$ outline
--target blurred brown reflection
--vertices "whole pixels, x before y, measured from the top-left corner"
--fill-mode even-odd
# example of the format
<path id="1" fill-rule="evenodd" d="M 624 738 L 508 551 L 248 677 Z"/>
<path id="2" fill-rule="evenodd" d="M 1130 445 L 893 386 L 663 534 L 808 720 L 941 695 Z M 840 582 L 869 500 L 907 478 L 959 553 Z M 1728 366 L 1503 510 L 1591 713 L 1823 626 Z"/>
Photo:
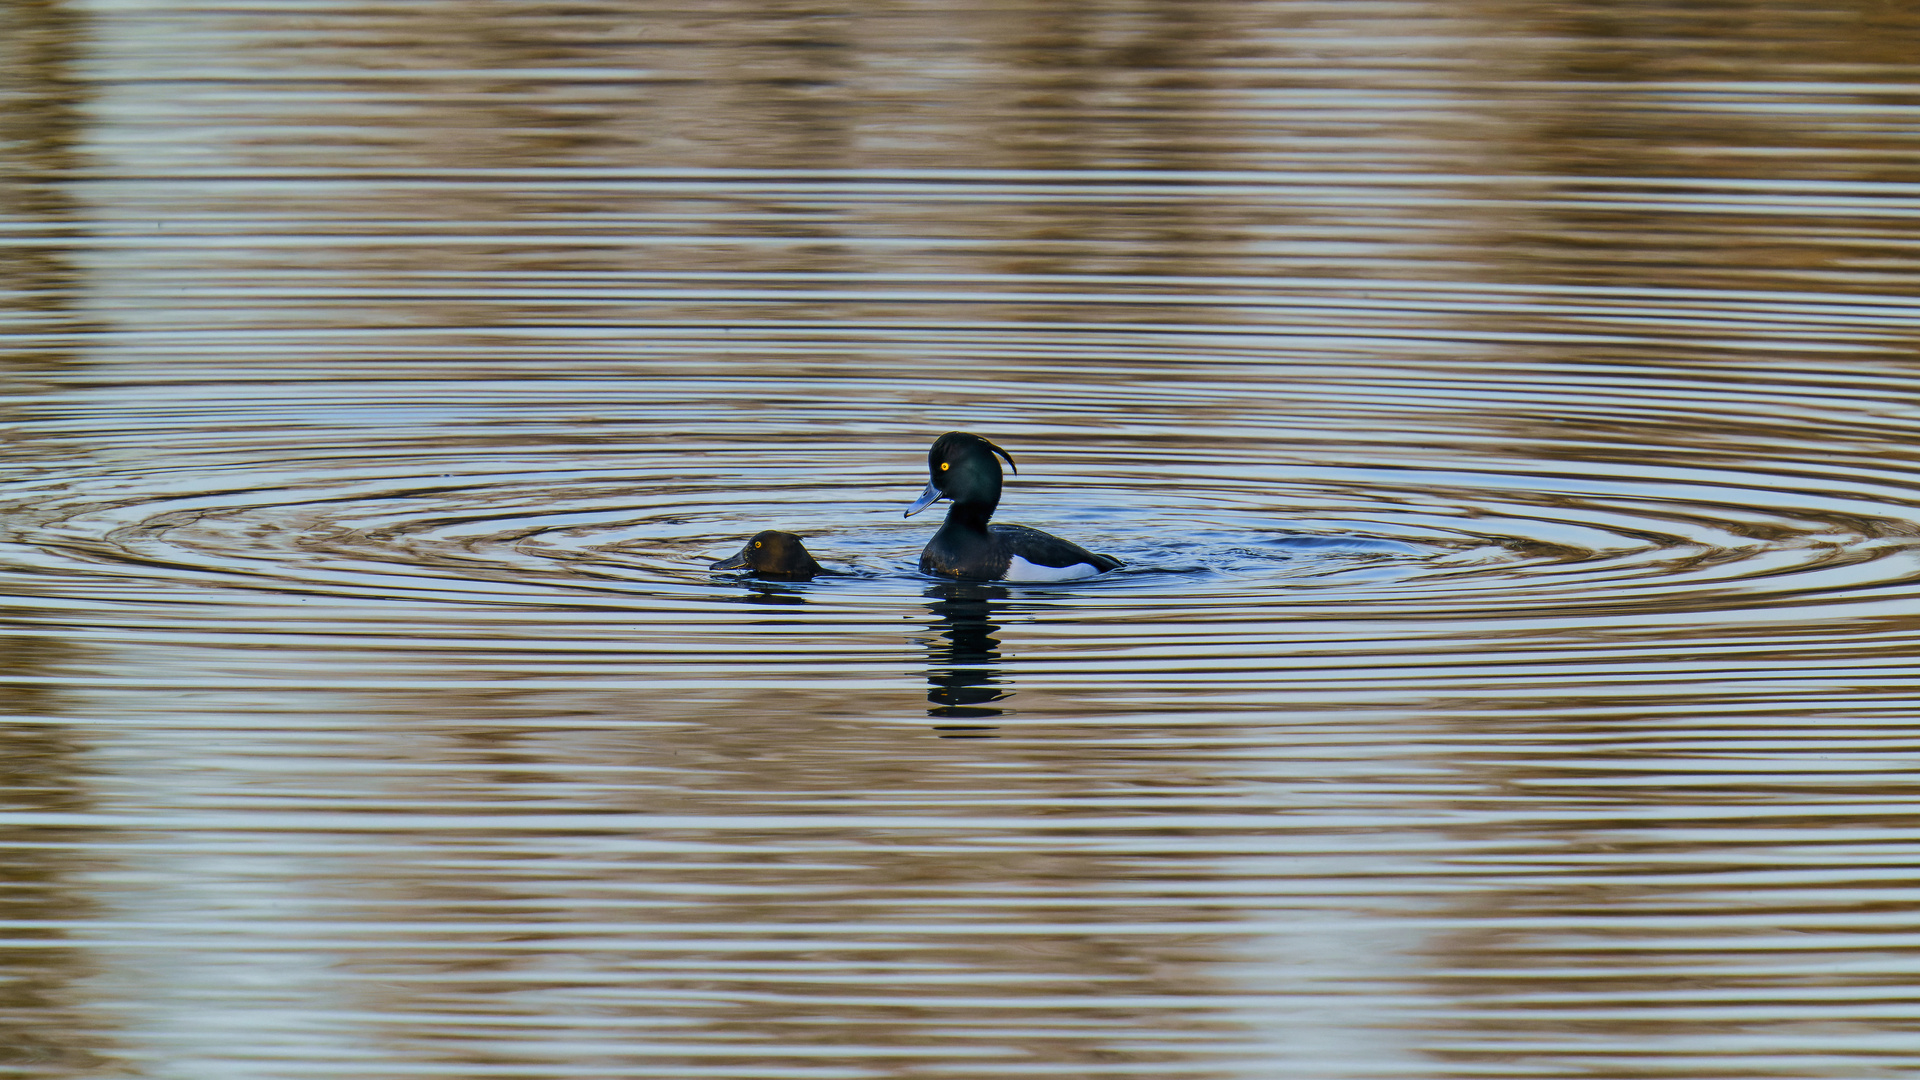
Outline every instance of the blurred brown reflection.
<path id="1" fill-rule="evenodd" d="M 1007 199 L 975 181 L 910 180 L 925 196 L 848 201 L 762 170 L 990 169 L 1067 170 L 1239 168 L 1271 135 L 1240 130 L 1219 102 L 1266 88 L 1243 60 L 1303 48 L 1283 35 L 1300 16 L 1287 5 L 1155 1 L 999 4 L 989 19 L 967 10 L 907 6 L 765 5 L 730 1 L 691 9 L 555 9 L 538 3 L 430 4 L 306 11 L 296 32 L 280 17 L 235 10 L 174 44 L 241 62 L 242 81 L 274 99 L 273 124 L 258 122 L 251 101 L 192 85 L 148 108 L 232 175 L 317 170 L 328 183 L 248 183 L 243 208 L 264 232 L 391 241 L 252 248 L 244 244 L 116 251 L 117 278 L 159 289 L 185 273 L 230 306 L 257 305 L 256 319 L 286 325 L 440 327 L 710 324 L 744 317 L 740 302 L 709 299 L 683 279 L 663 290 L 661 275 L 708 274 L 766 291 L 747 318 L 849 322 L 925 317 L 924 305 L 870 300 L 781 300 L 835 273 L 1216 273 L 1244 266 L 1247 235 L 1315 227 L 1315 212 L 1240 200 L 1107 194 L 1099 184 L 1069 198 Z M 186 228 L 233 213 L 236 196 L 216 184 L 128 189 L 119 215 Z M 134 69 L 170 63 L 157 44 L 116 37 L 118 58 Z M 1085 317 L 1070 305 L 1026 305 L 987 315 L 1033 321 Z M 577 169 L 665 170 L 666 176 L 585 181 Z M 292 305 L 249 295 L 264 284 L 298 290 L 306 302 Z M 398 182 L 384 169 L 450 171 L 445 182 Z M 1184 308 L 1188 321 L 1235 321 L 1233 309 Z M 512 183 L 468 183 L 472 169 L 515 171 Z M 321 74 L 283 87 L 277 73 L 306 68 Z M 1116 318 L 1165 318 L 1147 309 L 1119 308 Z M 113 164 L 139 173 L 147 166 L 131 154 Z M 745 170 L 739 175 L 672 175 L 702 169 Z M 371 174 L 341 185 L 341 170 Z"/>
<path id="2" fill-rule="evenodd" d="M 1017 1062 L 1028 1069 L 1168 1068 L 1190 1077 L 1235 1075 L 1209 1065 L 1214 1044 L 1246 1037 L 1240 1022 L 1213 1002 L 1236 988 L 1211 970 L 1236 948 L 1235 913 L 1183 897 L 1207 860 L 1181 852 L 1178 831 L 1135 833 L 1135 823 L 1048 824 L 1062 801 L 1167 782 L 1164 763 L 1147 759 L 1083 769 L 1039 743 L 929 739 L 922 723 L 877 723 L 871 718 L 904 712 L 902 697 L 800 687 L 701 702 L 648 696 L 452 691 L 400 702 L 392 729 L 419 728 L 423 715 L 464 718 L 428 739 L 393 740 L 412 768 L 394 778 L 406 799 L 467 808 L 475 827 L 383 840 L 344 868 L 333 919 L 378 937 L 386 924 L 409 926 L 403 943 L 355 953 L 341 987 L 368 1019 L 368 1044 L 400 1057 L 432 1045 L 444 1068 L 580 1063 L 570 1046 L 588 1039 L 604 1067 L 699 1068 L 721 1054 L 731 1066 L 776 1074 L 850 1047 L 878 1075 L 918 1075 L 928 1061 Z M 485 1038 L 449 1039 L 460 1018 L 481 1016 L 539 1036 L 495 1054 Z M 1140 834 L 1150 850 L 1124 854 L 1101 849 Z M 567 717 L 580 727 L 525 726 L 526 716 Z M 565 824 L 542 824 L 541 811 L 564 815 Z"/>
<path id="3" fill-rule="evenodd" d="M 36 449 L 53 461 L 64 455 L 21 437 L 20 399 L 38 389 L 30 373 L 75 363 L 72 334 L 83 328 L 81 275 L 73 252 L 61 242 L 81 238 L 80 211 L 67 189 L 78 166 L 86 103 L 72 70 L 84 37 L 85 21 L 63 2 L 20 0 L 0 6 L 0 220 L 9 226 L 0 255 L 0 368 L 10 376 L 0 387 L 0 409 L 13 455 Z M 0 980 L 0 1071 L 23 1076 L 76 1075 L 110 1067 L 110 1026 L 93 1013 L 82 986 L 95 967 L 66 926 L 87 917 L 93 906 L 85 878 L 98 862 L 84 847 L 98 833 L 41 825 L 15 824 L 0 831 Z M 0 643 L 0 813 L 78 813 L 91 808 L 82 764 L 88 747 L 72 728 L 55 720 L 63 706 L 45 687 L 56 667 L 72 663 L 71 649 L 49 630 L 60 617 L 31 609 L 32 600 L 16 584 Z M 34 624 L 30 632 L 9 632 L 24 623 Z"/>
<path id="4" fill-rule="evenodd" d="M 267 234 L 385 240 L 302 246 L 296 258 L 279 245 L 156 246 L 115 254 L 120 279 L 150 287 L 182 273 L 257 320 L 285 325 L 425 327 L 448 333 L 448 347 L 484 357 L 501 348 L 492 338 L 459 339 L 475 327 L 697 324 L 739 318 L 738 306 L 704 299 L 700 288 L 659 289 L 659 276 L 749 272 L 821 275 L 857 269 L 837 241 L 846 230 L 837 206 L 776 185 L 760 193 L 730 191 L 725 180 L 594 180 L 591 169 L 856 168 L 858 90 L 841 84 L 855 17 L 832 5 L 727 2 L 672 9 L 595 5 L 560 10 L 531 0 L 504 0 L 479 11 L 465 2 L 306 10 L 296 25 L 277 13 L 232 12 L 180 34 L 172 44 L 238 64 L 242 83 L 260 85 L 277 106 L 272 124 L 260 123 L 252 96 L 237 100 L 195 85 L 151 108 L 234 174 L 416 170 L 437 176 L 423 184 L 377 175 L 317 192 L 307 182 L 247 184 L 245 211 Z M 189 227 L 226 220 L 236 198 L 215 184 L 131 189 L 119 212 Z M 116 59 L 135 69 L 174 61 L 145 41 L 119 38 Z M 303 291 L 319 283 L 331 293 L 317 302 L 287 305 L 245 294 L 262 286 Z M 469 170 L 510 170 L 520 178 L 505 184 L 460 182 Z M 287 87 L 280 73 L 305 67 L 324 73 Z M 794 304 L 790 317 L 818 317 L 819 305 Z M 146 164 L 130 158 L 115 164 L 138 173 Z"/>
<path id="5" fill-rule="evenodd" d="M 1531 31 L 1490 41 L 1515 84 L 1478 102 L 1489 114 L 1491 173 L 1534 178 L 1556 195 L 1490 204 L 1481 212 L 1480 258 L 1492 279 L 1541 288 L 1529 303 L 1484 315 L 1483 327 L 1526 343 L 1485 349 L 1517 372 L 1562 371 L 1571 394 L 1542 389 L 1475 418 L 1519 460 L 1585 462 L 1626 477 L 1685 464 L 1764 478 L 1758 485 L 1792 486 L 1791 474 L 1808 469 L 1808 449 L 1839 438 L 1872 441 L 1890 468 L 1915 459 L 1905 434 L 1881 431 L 1870 407 L 1846 433 L 1775 400 L 1753 401 L 1754 389 L 1793 385 L 1806 394 L 1858 395 L 1863 374 L 1901 379 L 1912 369 L 1920 332 L 1879 321 L 1847 303 L 1854 296 L 1902 304 L 1920 267 L 1920 221 L 1909 212 L 1910 192 L 1878 185 L 1920 183 L 1920 138 L 1910 121 L 1920 69 L 1920 7 L 1858 0 L 1812 8 L 1774 0 L 1684 6 L 1637 0 L 1628 3 L 1478 4 L 1486 18 Z M 1907 531 L 1904 506 L 1875 513 L 1729 514 L 1710 530 L 1678 513 L 1668 538 L 1676 549 L 1699 534 L 1734 533 L 1671 556 L 1677 570 L 1726 560 L 1739 540 L 1836 544 Z M 1667 323 L 1657 341 L 1636 340 L 1635 328 L 1657 319 Z M 1619 371 L 1629 365 L 1640 373 L 1631 381 L 1580 372 Z M 1738 595 L 1702 599 L 1738 607 Z"/>
<path id="6" fill-rule="evenodd" d="M 1837 0 L 1814 7 L 1782 0 L 1722 0 L 1714 4 L 1676 5 L 1658 0 L 1540 3 L 1497 1 L 1486 6 L 1491 16 L 1537 33 L 1536 41 L 1550 43 L 1560 71 L 1553 81 L 1577 88 L 1590 79 L 1604 84 L 1603 89 L 1624 89 L 1629 84 L 1688 79 L 1771 80 L 1787 76 L 1818 76 L 1807 81 L 1850 83 L 1920 62 L 1910 45 L 1920 33 L 1920 8 L 1884 0 Z M 1703 114 L 1686 130 L 1704 146 L 1768 146 L 1749 129 L 1717 127 Z M 1582 130 L 1585 139 L 1636 139 L 1630 128 L 1619 125 Z M 1698 175 L 1697 162 L 1688 162 L 1688 173 Z M 1555 119 L 1543 116 L 1543 125 L 1551 128 Z"/>
<path id="7" fill-rule="evenodd" d="M 70 363 L 69 348 L 49 342 L 49 336 L 81 330 L 80 275 L 73 252 L 61 243 L 82 237 L 81 211 L 67 188 L 79 166 L 85 99 L 71 70 L 85 30 L 82 17 L 58 0 L 23 0 L 0 6 L 0 219 L 10 227 L 0 252 L 0 317 L 8 332 L 0 336 L 0 364 L 20 372 Z"/>
<path id="8" fill-rule="evenodd" d="M 1684 7 L 1652 0 L 1623 3 L 1485 4 L 1490 17 L 1536 31 L 1497 46 L 1522 79 L 1513 92 L 1486 99 L 1506 112 L 1495 127 L 1507 171 L 1561 180 L 1570 198 L 1539 201 L 1531 213 L 1509 221 L 1488 247 L 1510 280 L 1671 288 L 1716 287 L 1903 293 L 1920 265 L 1912 253 L 1920 234 L 1905 193 L 1843 186 L 1920 182 L 1920 137 L 1911 121 L 1920 69 L 1920 7 L 1874 0 L 1848 0 L 1812 7 L 1779 0 L 1742 0 Z M 1775 192 L 1785 180 L 1844 185 L 1805 192 L 1832 205 L 1816 219 L 1784 214 L 1778 197 L 1753 199 L 1751 187 L 1702 183 L 1764 180 Z"/>
<path id="9" fill-rule="evenodd" d="M 60 944 L 73 937 L 72 924 L 85 919 L 94 907 L 86 879 L 99 868 L 87 845 L 100 839 L 98 831 L 16 823 L 0 830 L 0 939 L 0 1070 L 19 1070 L 18 1075 L 69 1075 L 110 1065 L 111 1027 L 102 1024 L 83 985 L 97 968 L 80 943 Z M 57 667 L 72 664 L 68 649 L 41 633 L 27 635 L 0 633 L 0 814 L 76 814 L 92 809 L 83 767 L 87 746 L 71 728 L 54 720 L 61 705 L 44 686 Z"/>
<path id="10" fill-rule="evenodd" d="M 1448 925 L 1425 944 L 1433 993 L 1458 1003 L 1458 1019 L 1426 1041 L 1426 1051 L 1459 1075 L 1496 1075 L 1520 1067 L 1546 1075 L 1796 1077 L 1832 1052 L 1869 1076 L 1875 1062 L 1904 1062 L 1908 1004 L 1920 956 L 1920 875 L 1909 857 L 1920 820 L 1920 780 L 1909 767 L 1915 741 L 1908 688 L 1866 688 L 1842 706 L 1817 691 L 1827 663 L 1909 667 L 1919 615 L 1877 620 L 1870 633 L 1888 635 L 1881 650 L 1828 651 L 1821 627 L 1798 628 L 1770 641 L 1711 647 L 1688 630 L 1649 635 L 1689 649 L 1691 678 L 1637 694 L 1593 684 L 1546 688 L 1530 700 L 1486 700 L 1447 717 L 1482 740 L 1449 763 L 1471 786 L 1448 811 L 1454 863 L 1477 887 L 1449 892 Z M 1740 672 L 1767 671 L 1767 691 L 1741 684 Z M 1795 702 L 1795 676 L 1805 681 L 1808 700 Z"/>
<path id="11" fill-rule="evenodd" d="M 997 73 L 947 106 L 964 101 L 973 111 L 947 117 L 960 149 L 981 167 L 1047 171 L 1220 168 L 1229 147 L 1200 118 L 1208 111 L 1195 103 L 1222 88 L 1212 72 L 1229 45 L 1274 16 L 1237 3 L 1167 0 L 1109 3 L 1076 0 L 1066 3 L 1015 3 L 999 17 L 963 32 L 979 36 L 977 63 Z M 1202 239 L 1221 228 L 1214 209 L 1201 200 L 1127 204 L 1097 199 L 1040 203 L 1000 209 L 992 223 L 1004 238 L 1028 240 L 1028 249 L 997 260 L 995 269 L 1005 273 L 1208 273 L 1211 249 Z M 1073 317 L 1069 308 L 1056 312 L 1026 311 L 1025 318 Z"/>

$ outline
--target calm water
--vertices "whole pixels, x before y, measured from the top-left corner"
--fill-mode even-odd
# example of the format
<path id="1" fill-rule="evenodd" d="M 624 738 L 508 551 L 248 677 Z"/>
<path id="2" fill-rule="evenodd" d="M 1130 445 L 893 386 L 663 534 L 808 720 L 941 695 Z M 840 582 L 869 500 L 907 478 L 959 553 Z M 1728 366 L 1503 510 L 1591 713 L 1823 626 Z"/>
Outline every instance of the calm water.
<path id="1" fill-rule="evenodd" d="M 19 1077 L 866 1078 L 1910 1077 L 1920 1049 L 1920 18 L 1908 4 L 1253 0 L 617 4 L 9 0 L 0 13 L 0 995 L 0 1074 Z M 1002 511 L 1129 561 L 1099 581 L 1055 587 L 940 586 L 912 570 L 934 515 L 905 520 L 933 435 L 958 427 L 988 435 L 1019 460 Z M 767 527 L 796 530 L 838 575 L 802 584 L 746 582 L 705 568 Z"/>

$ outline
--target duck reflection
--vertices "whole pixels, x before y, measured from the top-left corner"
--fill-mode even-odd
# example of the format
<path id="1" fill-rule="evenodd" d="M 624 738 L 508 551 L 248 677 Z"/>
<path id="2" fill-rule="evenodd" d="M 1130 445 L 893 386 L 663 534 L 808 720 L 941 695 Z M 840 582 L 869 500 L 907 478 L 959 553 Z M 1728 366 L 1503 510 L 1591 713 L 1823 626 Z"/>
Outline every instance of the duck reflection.
<path id="1" fill-rule="evenodd" d="M 778 606 L 801 606 L 807 604 L 807 599 L 797 590 L 778 583 L 743 579 L 737 583 L 743 591 L 739 594 L 730 598 L 732 602 L 753 605 Z"/>
<path id="2" fill-rule="evenodd" d="M 946 738 L 991 737 L 998 724 L 966 723 L 1001 716 L 1004 710 L 993 705 L 1010 694 L 1002 687 L 999 644 L 995 636 L 1011 593 L 1004 587 L 978 583 L 958 582 L 932 585 L 925 592 L 934 622 L 929 628 L 933 635 L 924 640 L 928 650 L 929 717 L 962 722 L 935 725 Z"/>

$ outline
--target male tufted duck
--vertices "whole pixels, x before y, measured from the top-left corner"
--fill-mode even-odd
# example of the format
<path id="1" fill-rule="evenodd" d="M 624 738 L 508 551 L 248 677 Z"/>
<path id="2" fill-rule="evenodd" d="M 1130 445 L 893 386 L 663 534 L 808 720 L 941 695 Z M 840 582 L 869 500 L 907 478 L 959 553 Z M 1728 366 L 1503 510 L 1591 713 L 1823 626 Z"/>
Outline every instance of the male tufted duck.
<path id="1" fill-rule="evenodd" d="M 1019 524 L 988 524 L 1001 496 L 1003 476 L 996 454 L 1017 471 L 1010 454 L 986 439 L 966 432 L 947 432 L 934 442 L 928 456 L 930 481 L 917 501 L 904 514 L 909 517 L 944 497 L 953 500 L 945 521 L 922 551 L 919 567 L 922 573 L 950 578 L 1025 582 L 1070 580 L 1092 576 L 1122 566 L 1119 559 L 1090 551 L 1074 543 Z"/>
<path id="2" fill-rule="evenodd" d="M 711 569 L 720 570 L 746 569 L 754 576 L 772 579 L 806 581 L 825 571 L 810 555 L 799 536 L 783 531 L 765 530 L 752 537 L 735 556 L 711 564 Z"/>

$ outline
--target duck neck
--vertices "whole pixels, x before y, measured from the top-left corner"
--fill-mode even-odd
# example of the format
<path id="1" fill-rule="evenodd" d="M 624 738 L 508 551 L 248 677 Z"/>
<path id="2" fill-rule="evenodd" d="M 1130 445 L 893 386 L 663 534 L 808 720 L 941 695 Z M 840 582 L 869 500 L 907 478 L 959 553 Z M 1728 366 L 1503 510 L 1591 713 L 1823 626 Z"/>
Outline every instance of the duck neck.
<path id="1" fill-rule="evenodd" d="M 969 501 L 953 503 L 948 510 L 941 531 L 949 530 L 985 533 L 987 525 L 996 507 L 995 502 L 980 502 Z"/>

